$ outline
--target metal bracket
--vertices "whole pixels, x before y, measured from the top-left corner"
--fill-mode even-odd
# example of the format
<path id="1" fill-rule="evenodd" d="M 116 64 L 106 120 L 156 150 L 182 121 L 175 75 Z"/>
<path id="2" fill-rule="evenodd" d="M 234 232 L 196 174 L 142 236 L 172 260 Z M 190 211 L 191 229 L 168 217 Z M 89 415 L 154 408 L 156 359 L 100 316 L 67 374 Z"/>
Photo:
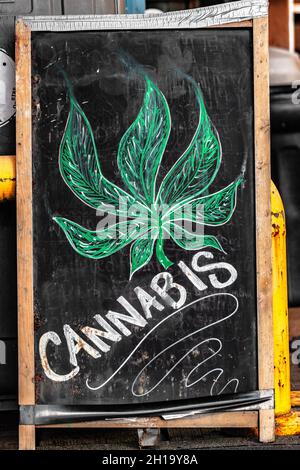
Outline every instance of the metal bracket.
<path id="1" fill-rule="evenodd" d="M 137 430 L 139 447 L 141 448 L 154 447 L 158 446 L 162 441 L 169 441 L 169 437 L 168 430 L 167 428 L 142 428 L 144 429 L 139 429 Z"/>
<path id="2" fill-rule="evenodd" d="M 20 424 L 23 425 L 34 425 L 35 423 L 35 405 L 20 405 L 19 411 L 20 417 Z"/>

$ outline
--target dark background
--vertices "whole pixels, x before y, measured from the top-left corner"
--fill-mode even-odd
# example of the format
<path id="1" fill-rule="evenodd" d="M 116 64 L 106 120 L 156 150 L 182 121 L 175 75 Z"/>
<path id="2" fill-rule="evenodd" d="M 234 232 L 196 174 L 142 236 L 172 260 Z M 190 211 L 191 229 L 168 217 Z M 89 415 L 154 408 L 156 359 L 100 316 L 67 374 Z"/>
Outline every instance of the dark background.
<path id="1" fill-rule="evenodd" d="M 210 118 L 218 130 L 223 150 L 222 166 L 209 192 L 217 191 L 232 182 L 240 173 L 245 157 L 247 162 L 244 186 L 239 188 L 237 208 L 229 223 L 219 228 L 207 227 L 205 232 L 217 236 L 228 255 L 212 250 L 216 261 L 230 262 L 238 270 L 238 281 L 226 290 L 239 298 L 240 308 L 234 317 L 185 343 L 177 354 L 209 337 L 218 337 L 224 345 L 220 354 L 201 368 L 201 374 L 214 368 L 225 369 L 215 389 L 216 394 L 233 378 L 239 379 L 238 393 L 257 389 L 256 317 L 253 146 L 252 66 L 251 31 L 225 28 L 227 30 L 116 32 L 33 33 L 33 214 L 34 236 L 34 288 L 36 347 L 43 332 L 52 330 L 58 333 L 64 343 L 56 349 L 49 345 L 48 354 L 53 369 L 61 374 L 71 371 L 62 328 L 67 322 L 78 334 L 80 328 L 87 325 L 98 327 L 92 319 L 96 312 L 105 315 L 109 309 L 122 312 L 116 300 L 122 294 L 139 309 L 133 289 L 137 284 L 151 293 L 149 286 L 154 275 L 163 270 L 155 258 L 129 281 L 129 246 L 107 259 L 96 261 L 83 258 L 72 249 L 61 230 L 51 219 L 57 214 L 94 230 L 99 219 L 93 210 L 79 201 L 63 182 L 58 169 L 58 151 L 69 109 L 64 82 L 59 70 L 65 70 L 73 84 L 76 96 L 92 126 L 104 175 L 121 187 L 116 161 L 118 142 L 139 111 L 144 95 L 144 82 L 135 71 L 138 63 L 166 95 L 172 117 L 172 131 L 161 167 L 159 183 L 172 164 L 188 146 L 195 130 L 197 119 L 195 98 L 185 81 L 177 75 L 178 70 L 191 76 L 201 85 Z M 94 392 L 85 387 L 87 376 L 95 384 L 114 371 L 145 334 L 170 311 L 156 312 L 145 328 L 136 328 L 132 335 L 113 345 L 110 352 L 95 361 L 82 350 L 77 357 L 82 371 L 70 382 L 54 383 L 45 377 L 36 351 L 36 387 L 38 403 L 84 404 L 141 403 L 209 396 L 213 376 L 188 389 L 183 387 L 183 377 L 207 354 L 207 350 L 187 359 L 148 397 L 134 398 L 131 393 L 131 384 L 144 362 L 169 344 L 213 320 L 223 306 L 228 312 L 228 305 L 206 302 L 199 311 L 199 304 L 179 315 L 144 346 L 106 387 Z M 189 289 L 187 302 L 214 292 L 210 289 L 199 295 L 175 265 L 182 259 L 189 265 L 194 253 L 181 250 L 173 242 L 167 244 L 166 253 L 176 264 L 169 269 L 176 281 Z M 143 386 L 159 374 L 161 367 L 171 366 L 171 359 L 149 371 Z M 234 392 L 230 386 L 226 393 Z"/>

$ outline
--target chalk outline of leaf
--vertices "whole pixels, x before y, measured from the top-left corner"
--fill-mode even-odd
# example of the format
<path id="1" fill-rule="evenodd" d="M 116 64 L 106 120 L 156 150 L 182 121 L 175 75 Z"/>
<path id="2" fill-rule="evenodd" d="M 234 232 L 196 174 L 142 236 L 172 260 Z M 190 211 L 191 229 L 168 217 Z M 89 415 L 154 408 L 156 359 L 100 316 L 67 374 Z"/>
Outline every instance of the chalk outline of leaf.
<path id="1" fill-rule="evenodd" d="M 176 235 L 176 230 L 180 230 L 176 224 L 176 213 L 190 204 L 204 204 L 204 219 L 183 217 L 202 225 L 219 226 L 226 224 L 231 218 L 235 210 L 237 199 L 237 189 L 242 180 L 241 176 L 217 192 L 203 196 L 216 177 L 221 164 L 222 152 L 218 133 L 209 119 L 200 88 L 191 77 L 186 77 L 194 90 L 199 111 L 198 124 L 190 144 L 165 175 L 159 188 L 156 193 L 156 181 L 171 129 L 171 116 L 166 98 L 156 85 L 145 75 L 146 88 L 143 103 L 135 120 L 121 138 L 118 149 L 117 162 L 121 177 L 126 187 L 127 191 L 112 183 L 103 175 L 91 125 L 76 99 L 70 86 L 68 86 L 70 109 L 59 151 L 59 167 L 62 178 L 77 198 L 90 207 L 120 216 L 128 215 L 116 208 L 120 196 L 130 206 L 138 207 L 142 212 L 153 213 L 150 204 L 154 205 L 158 224 L 151 227 L 143 218 L 137 218 L 140 230 L 127 233 L 130 225 L 135 223 L 135 216 L 127 222 L 117 223 L 107 229 L 109 233 L 89 230 L 63 217 L 53 217 L 54 221 L 60 226 L 73 249 L 82 256 L 94 259 L 102 259 L 115 253 L 130 244 L 130 277 L 149 262 L 156 244 L 156 257 L 165 269 L 173 264 L 164 253 L 164 232 L 167 232 L 179 247 L 186 250 L 196 250 L 209 247 L 224 251 L 216 236 L 191 234 L 182 227 L 180 237 Z M 164 203 L 170 206 L 166 212 L 159 215 L 157 213 Z M 169 220 L 166 216 L 174 217 L 168 228 L 163 221 Z M 114 228 L 117 239 L 109 236 Z"/>

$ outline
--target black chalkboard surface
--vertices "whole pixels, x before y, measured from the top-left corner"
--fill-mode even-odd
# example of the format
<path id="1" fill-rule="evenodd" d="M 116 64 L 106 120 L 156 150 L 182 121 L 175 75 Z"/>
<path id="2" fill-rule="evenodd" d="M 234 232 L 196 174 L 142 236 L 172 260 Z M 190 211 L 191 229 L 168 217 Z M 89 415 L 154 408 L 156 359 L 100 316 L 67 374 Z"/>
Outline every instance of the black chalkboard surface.
<path id="1" fill-rule="evenodd" d="M 137 409 L 170 401 L 183 405 L 188 400 L 210 401 L 226 395 L 234 400 L 234 395 L 257 390 L 257 340 L 254 171 L 253 143 L 252 36 L 251 29 L 210 29 L 210 30 L 38 32 L 32 32 L 32 112 L 34 304 L 35 325 L 36 403 L 41 404 L 84 405 L 135 405 Z M 115 204 L 120 197 L 131 209 L 129 220 L 124 217 L 125 209 Z M 133 235 L 138 220 L 140 224 L 138 235 Z M 171 221 L 167 227 L 167 214 L 171 212 Z"/>

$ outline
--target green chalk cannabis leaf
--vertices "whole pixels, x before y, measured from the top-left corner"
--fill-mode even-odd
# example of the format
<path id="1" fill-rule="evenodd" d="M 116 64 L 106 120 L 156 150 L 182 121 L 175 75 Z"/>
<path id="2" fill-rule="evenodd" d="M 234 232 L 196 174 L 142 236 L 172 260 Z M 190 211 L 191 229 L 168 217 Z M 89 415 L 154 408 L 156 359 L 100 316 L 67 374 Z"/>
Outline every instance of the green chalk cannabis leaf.
<path id="1" fill-rule="evenodd" d="M 74 250 L 84 257 L 100 259 L 110 256 L 131 243 L 130 256 L 131 276 L 149 262 L 156 247 L 156 257 L 165 269 L 173 264 L 164 253 L 164 241 L 167 233 L 178 246 L 185 250 L 197 250 L 206 247 L 211 247 L 222 251 L 222 247 L 215 236 L 201 234 L 187 229 L 182 222 L 188 220 L 196 224 L 216 226 L 225 224 L 231 217 L 235 208 L 237 188 L 241 181 L 240 177 L 218 192 L 207 195 L 207 190 L 215 178 L 221 164 L 221 147 L 217 133 L 212 124 L 207 113 L 201 91 L 193 79 L 188 79 L 194 90 L 199 114 L 199 118 L 196 130 L 188 147 L 168 172 L 157 191 L 156 181 L 171 129 L 171 118 L 168 104 L 163 94 L 148 77 L 145 77 L 145 93 L 142 106 L 136 119 L 122 137 L 118 147 L 117 163 L 125 190 L 110 181 L 103 175 L 91 125 L 73 94 L 69 89 L 70 110 L 59 153 L 59 166 L 62 177 L 67 185 L 82 202 L 90 207 L 121 218 L 123 221 L 95 231 L 89 230 L 70 220 L 60 217 L 53 218 L 62 229 Z"/>

